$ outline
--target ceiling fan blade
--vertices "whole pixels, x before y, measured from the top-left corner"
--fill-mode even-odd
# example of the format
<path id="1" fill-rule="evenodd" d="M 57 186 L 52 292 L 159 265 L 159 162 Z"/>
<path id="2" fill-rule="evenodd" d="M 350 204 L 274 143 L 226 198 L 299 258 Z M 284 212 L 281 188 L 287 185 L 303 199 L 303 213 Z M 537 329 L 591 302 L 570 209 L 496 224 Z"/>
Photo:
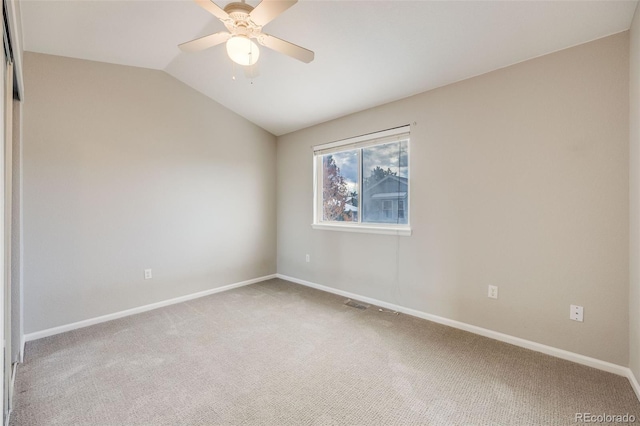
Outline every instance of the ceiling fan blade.
<path id="1" fill-rule="evenodd" d="M 225 42 L 231 37 L 231 34 L 227 32 L 218 32 L 183 43 L 179 45 L 180 49 L 186 52 L 193 52 L 203 50 Z"/>
<path id="2" fill-rule="evenodd" d="M 263 26 L 278 16 L 292 6 L 297 3 L 297 0 L 264 0 L 250 13 L 250 17 L 253 22 L 258 25 Z"/>
<path id="3" fill-rule="evenodd" d="M 209 12 L 213 15 L 222 20 L 228 19 L 230 18 L 227 12 L 226 12 L 216 4 L 209 0 L 193 0 L 201 7 Z"/>
<path id="4" fill-rule="evenodd" d="M 270 35 L 264 33 L 258 38 L 258 42 L 264 46 L 299 60 L 306 63 L 310 63 L 314 58 L 314 52 L 291 43 Z"/>

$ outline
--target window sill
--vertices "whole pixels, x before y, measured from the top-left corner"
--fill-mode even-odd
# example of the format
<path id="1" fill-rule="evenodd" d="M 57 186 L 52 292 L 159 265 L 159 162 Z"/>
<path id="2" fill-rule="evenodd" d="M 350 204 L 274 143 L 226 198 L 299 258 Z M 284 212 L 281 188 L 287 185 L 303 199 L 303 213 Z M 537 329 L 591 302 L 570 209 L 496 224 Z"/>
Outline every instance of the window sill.
<path id="1" fill-rule="evenodd" d="M 313 229 L 335 231 L 362 233 L 383 234 L 388 235 L 407 236 L 411 236 L 411 228 L 406 226 L 398 227 L 389 226 L 365 225 L 332 224 L 324 223 L 319 224 L 315 223 L 311 225 Z"/>

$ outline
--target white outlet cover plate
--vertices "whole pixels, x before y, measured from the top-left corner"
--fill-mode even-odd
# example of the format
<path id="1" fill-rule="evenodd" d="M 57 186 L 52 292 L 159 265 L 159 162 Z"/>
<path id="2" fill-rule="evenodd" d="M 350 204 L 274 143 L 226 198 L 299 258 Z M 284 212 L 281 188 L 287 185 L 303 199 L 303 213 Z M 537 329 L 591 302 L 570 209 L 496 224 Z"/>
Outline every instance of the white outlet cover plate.
<path id="1" fill-rule="evenodd" d="M 498 297 L 498 288 L 497 286 L 489 285 L 488 288 L 488 297 L 490 298 L 497 299 Z"/>
<path id="2" fill-rule="evenodd" d="M 576 305 L 570 305 L 570 319 L 573 320 L 580 322 L 583 322 L 584 314 L 584 309 L 582 306 Z"/>

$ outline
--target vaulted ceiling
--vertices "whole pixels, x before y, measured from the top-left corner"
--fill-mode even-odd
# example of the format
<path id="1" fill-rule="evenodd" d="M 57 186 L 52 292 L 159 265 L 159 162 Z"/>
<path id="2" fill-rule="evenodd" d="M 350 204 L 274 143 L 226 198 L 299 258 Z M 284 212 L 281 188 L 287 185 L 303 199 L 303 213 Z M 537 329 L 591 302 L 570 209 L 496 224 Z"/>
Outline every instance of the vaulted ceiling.
<path id="1" fill-rule="evenodd" d="M 382 104 L 628 29 L 637 1 L 374 1 L 302 0 L 264 27 L 263 31 L 315 51 L 315 60 L 307 64 L 261 47 L 256 77 L 246 77 L 242 67 L 231 65 L 223 44 L 198 53 L 182 53 L 177 44 L 214 32 L 226 30 L 222 23 L 191 0 L 67 1 L 45 1 L 21 0 L 21 9 L 25 50 L 30 51 L 163 70 L 275 135 L 280 135 L 348 114 Z M 215 0 L 223 8 L 227 0 Z M 247 1 L 255 7 L 259 1 Z"/>

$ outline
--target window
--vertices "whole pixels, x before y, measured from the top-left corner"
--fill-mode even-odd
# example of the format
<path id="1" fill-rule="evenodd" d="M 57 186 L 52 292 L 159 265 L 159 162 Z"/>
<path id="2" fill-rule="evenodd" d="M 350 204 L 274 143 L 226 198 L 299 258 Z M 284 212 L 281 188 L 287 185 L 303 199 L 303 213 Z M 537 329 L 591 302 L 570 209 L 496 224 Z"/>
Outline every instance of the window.
<path id="1" fill-rule="evenodd" d="M 372 232 L 402 235 L 410 235 L 409 216 L 409 125 L 398 128 L 314 147 L 314 228 L 363 232 Z"/>

